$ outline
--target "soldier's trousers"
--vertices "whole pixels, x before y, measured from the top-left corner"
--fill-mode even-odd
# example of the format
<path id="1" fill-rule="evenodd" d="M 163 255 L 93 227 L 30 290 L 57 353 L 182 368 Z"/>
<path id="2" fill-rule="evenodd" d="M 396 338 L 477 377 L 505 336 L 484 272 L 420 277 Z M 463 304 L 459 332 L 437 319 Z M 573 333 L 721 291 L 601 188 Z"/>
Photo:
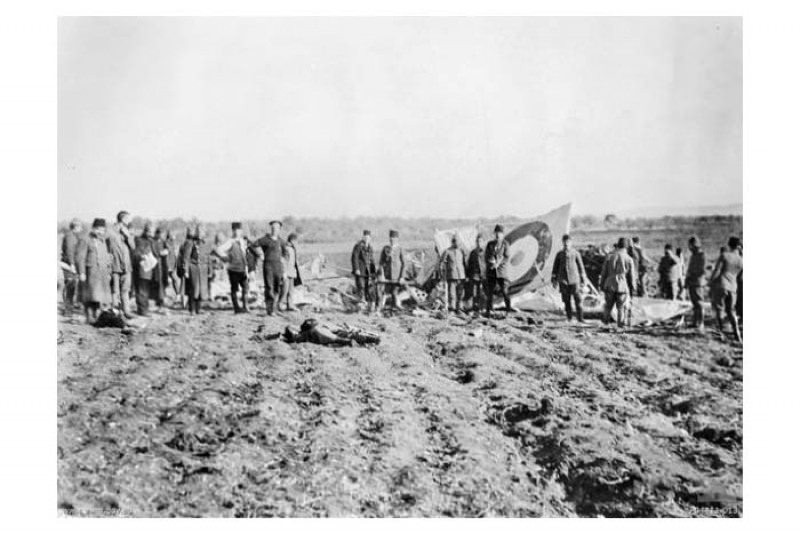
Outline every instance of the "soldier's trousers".
<path id="1" fill-rule="evenodd" d="M 687 287 L 690 299 L 693 306 L 693 311 L 694 325 L 700 327 L 702 326 L 704 320 L 702 303 L 703 301 L 703 288 L 700 286 L 690 286 Z"/>
<path id="2" fill-rule="evenodd" d="M 560 284 L 560 291 L 563 303 L 565 307 L 565 312 L 568 320 L 571 320 L 573 316 L 573 300 L 575 307 L 575 313 L 579 321 L 583 321 L 583 314 L 581 298 L 579 287 L 577 284 Z"/>
<path id="3" fill-rule="evenodd" d="M 491 312 L 493 305 L 496 288 L 499 289 L 504 301 L 507 311 L 511 309 L 510 297 L 507 291 L 507 280 L 503 278 L 499 278 L 491 275 L 487 278 L 487 289 L 486 294 L 487 298 L 486 307 L 486 312 Z"/>
<path id="4" fill-rule="evenodd" d="M 368 303 L 373 303 L 373 284 L 369 277 L 359 275 L 355 275 L 356 294 L 359 299 L 367 302 Z"/>
<path id="5" fill-rule="evenodd" d="M 283 274 L 279 268 L 272 268 L 268 265 L 266 265 L 263 271 L 264 281 L 266 310 L 268 314 L 274 313 L 275 307 L 279 300 L 281 293 L 283 281 Z"/>
<path id="6" fill-rule="evenodd" d="M 447 280 L 448 306 L 448 310 L 455 311 L 462 309 L 463 289 L 463 280 Z"/>
<path id="7" fill-rule="evenodd" d="M 230 286 L 230 294 L 234 312 L 239 312 L 241 308 L 247 311 L 248 278 L 247 273 L 228 270 L 228 274 Z M 242 304 L 240 308 L 237 294 L 241 290 L 242 298 Z"/>
<path id="8" fill-rule="evenodd" d="M 624 325 L 627 316 L 629 297 L 628 293 L 611 291 L 605 291 L 605 300 L 604 319 L 606 323 L 611 323 L 611 313 L 616 306 L 617 323 L 621 326 Z"/>
<path id="9" fill-rule="evenodd" d="M 130 311 L 131 274 L 132 273 L 127 272 L 123 273 L 112 273 L 112 304 L 127 315 Z"/>

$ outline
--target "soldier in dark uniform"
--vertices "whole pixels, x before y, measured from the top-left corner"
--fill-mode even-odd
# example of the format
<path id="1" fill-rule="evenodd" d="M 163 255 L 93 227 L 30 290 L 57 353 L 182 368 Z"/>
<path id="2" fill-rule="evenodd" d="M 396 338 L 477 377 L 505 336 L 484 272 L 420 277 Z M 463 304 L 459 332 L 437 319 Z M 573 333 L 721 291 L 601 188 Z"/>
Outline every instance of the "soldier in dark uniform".
<path id="1" fill-rule="evenodd" d="M 178 259 L 178 272 L 184 279 L 184 289 L 188 299 L 188 307 L 191 314 L 201 314 L 201 301 L 209 299 L 210 289 L 209 284 L 213 276 L 211 252 L 210 248 L 205 241 L 205 231 L 203 227 L 198 225 L 192 230 L 187 230 L 187 238 L 181 248 Z"/>
<path id="2" fill-rule="evenodd" d="M 401 287 L 404 283 L 405 267 L 405 258 L 403 250 L 399 244 L 399 232 L 395 230 L 389 230 L 390 244 L 385 246 L 381 253 L 378 266 L 378 279 L 383 282 L 384 288 L 383 292 L 391 295 L 394 309 L 399 307 L 398 295 Z M 378 304 L 379 309 L 383 307 L 385 294 L 381 294 Z"/>
<path id="3" fill-rule="evenodd" d="M 465 300 L 466 305 L 471 306 L 472 312 L 479 312 L 486 292 L 486 266 L 485 249 L 482 234 L 476 235 L 476 246 L 470 253 L 467 262 L 467 269 L 466 273 L 467 285 Z"/>
<path id="4" fill-rule="evenodd" d="M 371 232 L 364 229 L 362 237 L 354 246 L 351 255 L 352 274 L 355 280 L 357 296 L 361 302 L 366 301 L 371 311 L 374 304 L 374 280 L 376 273 L 376 268 L 373 249 L 371 243 Z"/>
<path id="5" fill-rule="evenodd" d="M 289 253 L 286 242 L 280 236 L 282 222 L 274 219 L 270 224 L 270 233 L 262 237 L 250 244 L 249 249 L 263 258 L 263 269 L 266 311 L 269 316 L 273 315 L 281 293 L 284 274 L 284 260 L 289 258 Z"/>
<path id="6" fill-rule="evenodd" d="M 499 289 L 504 301 L 507 313 L 513 311 L 507 289 L 509 278 L 509 244 L 504 238 L 504 227 L 499 224 L 494 227 L 495 239 L 489 242 L 486 248 L 485 254 L 487 269 L 487 291 L 486 314 L 488 317 L 493 307 L 494 298 L 496 289 Z"/>

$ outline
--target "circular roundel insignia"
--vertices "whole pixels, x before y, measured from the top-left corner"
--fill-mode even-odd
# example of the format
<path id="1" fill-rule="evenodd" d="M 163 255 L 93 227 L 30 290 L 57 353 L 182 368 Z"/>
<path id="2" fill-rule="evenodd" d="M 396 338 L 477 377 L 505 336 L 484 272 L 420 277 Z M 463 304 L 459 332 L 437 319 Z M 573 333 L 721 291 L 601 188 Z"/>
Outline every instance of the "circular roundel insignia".
<path id="1" fill-rule="evenodd" d="M 519 292 L 529 285 L 540 273 L 552 250 L 553 240 L 551 230 L 545 222 L 535 221 L 517 227 L 507 234 L 506 240 L 509 244 L 509 262 L 508 266 L 509 294 L 513 294 Z"/>

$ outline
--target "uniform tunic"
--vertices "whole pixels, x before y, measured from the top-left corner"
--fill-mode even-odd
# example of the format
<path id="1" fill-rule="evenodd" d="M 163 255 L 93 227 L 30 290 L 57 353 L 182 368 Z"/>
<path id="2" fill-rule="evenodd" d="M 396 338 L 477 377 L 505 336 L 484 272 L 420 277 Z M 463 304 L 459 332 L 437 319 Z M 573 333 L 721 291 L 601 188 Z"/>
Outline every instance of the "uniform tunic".
<path id="1" fill-rule="evenodd" d="M 386 245 L 381 252 L 379 267 L 385 280 L 389 282 L 398 282 L 402 280 L 405 268 L 405 260 L 402 248 L 398 245 L 394 246 Z"/>
<path id="2" fill-rule="evenodd" d="M 489 242 L 486 248 L 485 255 L 488 276 L 500 279 L 509 280 L 509 244 L 505 239 L 499 242 L 496 239 Z"/>
<path id="3" fill-rule="evenodd" d="M 449 281 L 458 281 L 466 279 L 466 261 L 463 251 L 459 248 L 453 248 L 451 247 L 445 250 L 440 261 L 445 279 Z"/>

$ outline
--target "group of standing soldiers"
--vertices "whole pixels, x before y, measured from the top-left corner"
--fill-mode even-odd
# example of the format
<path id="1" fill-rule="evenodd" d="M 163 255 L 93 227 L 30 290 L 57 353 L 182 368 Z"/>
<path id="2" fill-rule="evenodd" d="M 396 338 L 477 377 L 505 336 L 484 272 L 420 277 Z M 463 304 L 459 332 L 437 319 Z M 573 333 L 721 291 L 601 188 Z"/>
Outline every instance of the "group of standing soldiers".
<path id="1" fill-rule="evenodd" d="M 691 255 L 685 270 L 682 255 L 673 253 L 671 244 L 665 245 L 665 253 L 659 263 L 661 297 L 668 299 L 678 299 L 685 287 L 693 308 L 693 318 L 691 326 L 704 331 L 704 317 L 703 304 L 705 290 L 708 286 L 719 332 L 723 331 L 723 312 L 730 325 L 735 339 L 741 343 L 741 332 L 738 320 L 742 313 L 742 277 L 743 269 L 741 240 L 737 237 L 731 237 L 708 275 L 706 255 L 697 236 L 693 236 L 687 241 Z M 620 328 L 630 323 L 631 299 L 634 295 L 645 296 L 645 258 L 637 239 L 621 238 L 604 260 L 598 285 L 605 297 L 604 322 L 612 324 L 612 313 L 616 308 L 616 323 Z M 553 287 L 559 287 L 568 321 L 573 320 L 573 303 L 578 322 L 583 322 L 582 289 L 588 282 L 581 255 L 571 245 L 570 235 L 563 235 L 563 248 L 555 257 L 552 272 Z"/>
<path id="2" fill-rule="evenodd" d="M 453 236 L 450 246 L 439 255 L 437 270 L 440 279 L 445 282 L 447 306 L 449 311 L 460 313 L 471 310 L 478 313 L 483 308 L 487 314 L 491 311 L 495 295 L 498 291 L 504 301 L 507 311 L 512 311 L 508 290 L 509 276 L 509 244 L 504 237 L 504 226 L 497 224 L 494 229 L 495 238 L 485 246 L 482 235 L 477 235 L 475 246 L 467 256 L 459 245 L 457 237 Z M 405 283 L 405 261 L 403 251 L 399 244 L 399 233 L 393 229 L 389 232 L 390 243 L 383 248 L 376 263 L 369 230 L 365 230 L 361 239 L 353 248 L 351 256 L 352 274 L 355 278 L 357 297 L 371 308 L 382 309 L 385 298 L 390 296 L 394 307 L 398 306 L 397 297 L 399 290 Z"/>
<path id="3" fill-rule="evenodd" d="M 262 260 L 267 313 L 271 315 L 284 303 L 287 310 L 292 310 L 293 287 L 301 283 L 295 245 L 298 236 L 293 234 L 285 241 L 280 235 L 282 225 L 281 221 L 271 221 L 269 233 L 251 243 L 244 235 L 241 222 L 232 223 L 232 236 L 213 245 L 206 240 L 206 231 L 202 225 L 188 226 L 185 239 L 179 246 L 171 232 L 147 222 L 139 235 L 134 236 L 131 226 L 132 216 L 126 211 L 121 211 L 110 228 L 102 218 L 95 219 L 88 233 L 82 236 L 82 222 L 73 220 L 62 242 L 61 255 L 61 268 L 64 273 L 64 313 L 70 316 L 80 302 L 83 306 L 87 321 L 93 322 L 101 309 L 114 307 L 126 318 L 132 318 L 131 295 L 135 295 L 136 311 L 141 316 L 149 316 L 150 300 L 154 300 L 158 311 L 164 313 L 165 290 L 170 286 L 191 314 L 201 314 L 201 303 L 210 297 L 210 285 L 218 265 L 225 264 L 229 281 L 234 313 L 248 313 L 249 276 L 255 270 L 258 259 Z"/>

